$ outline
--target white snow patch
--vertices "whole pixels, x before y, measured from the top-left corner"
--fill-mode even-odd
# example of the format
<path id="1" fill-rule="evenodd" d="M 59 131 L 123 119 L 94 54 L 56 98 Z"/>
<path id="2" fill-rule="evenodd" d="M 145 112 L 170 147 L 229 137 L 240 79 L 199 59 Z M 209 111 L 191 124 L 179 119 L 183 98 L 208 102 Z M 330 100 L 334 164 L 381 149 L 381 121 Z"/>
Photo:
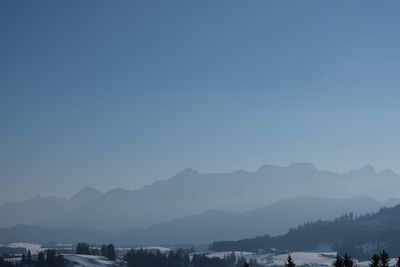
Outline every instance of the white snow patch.
<path id="1" fill-rule="evenodd" d="M 69 261 L 72 266 L 87 267 L 111 267 L 120 266 L 114 261 L 109 261 L 106 257 L 100 256 L 85 255 L 67 254 L 63 254 L 64 258 L 68 261 Z"/>
<path id="2" fill-rule="evenodd" d="M 290 254 L 296 265 L 297 266 L 331 266 L 336 256 L 336 252 L 291 252 Z M 244 257 L 247 261 L 254 260 L 259 264 L 267 266 L 284 266 L 288 255 L 287 253 L 264 253 L 262 254 L 247 252 L 236 251 L 235 254 L 238 257 Z M 227 251 L 225 252 L 219 252 L 211 253 L 206 256 L 210 257 L 215 257 L 224 258 L 224 256 L 232 253 Z"/>

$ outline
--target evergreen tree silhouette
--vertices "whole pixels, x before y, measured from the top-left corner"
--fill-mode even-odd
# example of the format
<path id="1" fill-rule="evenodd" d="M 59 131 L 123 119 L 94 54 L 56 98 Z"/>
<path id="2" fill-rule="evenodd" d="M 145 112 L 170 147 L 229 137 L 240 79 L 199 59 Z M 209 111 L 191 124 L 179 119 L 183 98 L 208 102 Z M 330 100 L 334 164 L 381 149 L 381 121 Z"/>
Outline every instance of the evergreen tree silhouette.
<path id="1" fill-rule="evenodd" d="M 370 267 L 379 267 L 380 261 L 380 256 L 378 254 L 374 254 L 371 258 L 370 263 Z"/>
<path id="2" fill-rule="evenodd" d="M 237 260 L 236 266 L 238 267 L 242 267 L 243 266 L 247 263 L 245 258 L 243 257 L 239 257 Z"/>
<path id="3" fill-rule="evenodd" d="M 353 267 L 354 263 L 354 262 L 351 256 L 346 253 L 343 258 L 345 260 L 343 261 L 344 267 Z"/>
<path id="4" fill-rule="evenodd" d="M 84 243 L 78 243 L 76 249 L 76 254 L 88 255 L 92 254 L 90 252 L 90 246 L 88 244 Z"/>
<path id="5" fill-rule="evenodd" d="M 388 267 L 389 265 L 390 257 L 389 259 L 389 254 L 384 250 L 382 250 L 379 256 L 380 258 L 380 266 L 383 267 Z"/>
<path id="6" fill-rule="evenodd" d="M 26 262 L 28 265 L 32 265 L 33 264 L 32 255 L 30 250 L 28 250 L 26 261 Z"/>
<path id="7" fill-rule="evenodd" d="M 286 261 L 285 262 L 285 267 L 295 267 L 296 264 L 294 262 L 291 256 L 289 255 L 291 254 L 289 254 Z"/>
<path id="8" fill-rule="evenodd" d="M 230 266 L 235 266 L 237 259 L 234 251 L 233 250 L 230 254 L 226 255 L 226 259 L 225 260 L 227 261 Z"/>
<path id="9" fill-rule="evenodd" d="M 336 267 L 343 267 L 344 265 L 344 261 L 343 257 L 338 254 L 337 253 L 335 261 L 333 262 L 333 266 Z"/>
<path id="10" fill-rule="evenodd" d="M 166 266 L 171 267 L 175 267 L 175 263 L 174 261 L 175 257 L 174 259 L 174 254 L 172 250 L 170 250 L 168 256 L 168 265 Z"/>
<path id="11" fill-rule="evenodd" d="M 46 264 L 45 254 L 43 252 L 39 252 L 37 256 L 37 266 L 40 267 L 44 267 Z"/>
<path id="12" fill-rule="evenodd" d="M 52 249 L 50 249 L 46 251 L 46 263 L 48 267 L 56 267 L 57 265 L 56 251 Z"/>
<path id="13" fill-rule="evenodd" d="M 101 247 L 100 251 L 100 255 L 102 256 L 106 256 L 106 246 L 104 243 Z"/>
<path id="14" fill-rule="evenodd" d="M 116 254 L 115 249 L 113 244 L 110 244 L 106 246 L 106 257 L 110 260 L 115 261 L 116 257 Z"/>
<path id="15" fill-rule="evenodd" d="M 190 258 L 188 254 L 186 252 L 183 259 L 183 266 L 185 267 L 189 267 L 190 265 Z"/>

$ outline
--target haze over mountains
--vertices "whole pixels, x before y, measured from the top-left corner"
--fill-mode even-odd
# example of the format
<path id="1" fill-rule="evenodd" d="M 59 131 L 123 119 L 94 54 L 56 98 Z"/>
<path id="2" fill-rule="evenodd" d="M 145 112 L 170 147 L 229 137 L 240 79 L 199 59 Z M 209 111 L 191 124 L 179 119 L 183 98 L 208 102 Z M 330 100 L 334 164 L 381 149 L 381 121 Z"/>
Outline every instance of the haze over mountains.
<path id="1" fill-rule="evenodd" d="M 267 235 L 235 241 L 220 241 L 212 244 L 212 249 L 222 251 L 238 250 L 251 251 L 262 249 L 278 248 L 293 251 L 316 250 L 323 245 L 325 250 L 330 249 L 342 254 L 347 252 L 360 259 L 369 259 L 370 256 L 380 250 L 384 249 L 395 255 L 399 255 L 400 251 L 400 205 L 390 208 L 383 208 L 378 212 L 357 217 L 353 216 L 344 216 L 331 221 L 320 221 L 299 226 L 284 235 L 273 237 Z"/>
<path id="2" fill-rule="evenodd" d="M 361 214 L 378 211 L 380 207 L 389 206 L 395 203 L 395 198 L 388 203 L 382 203 L 370 197 L 357 197 L 341 200 L 335 199 L 308 197 L 297 197 L 276 202 L 265 207 L 241 213 L 237 213 L 212 210 L 196 215 L 185 217 L 168 222 L 158 224 L 145 228 L 134 228 L 114 234 L 89 228 L 60 228 L 26 225 L 19 224 L 9 228 L 0 228 L 0 242 L 32 242 L 37 243 L 60 242 L 74 243 L 83 240 L 94 243 L 111 242 L 121 245 L 161 245 L 184 244 L 208 244 L 217 240 L 234 240 L 254 236 L 263 235 L 267 233 L 272 236 L 286 233 L 289 229 L 309 221 L 320 219 L 329 220 L 350 212 Z M 396 203 L 400 203 L 398 199 Z"/>
<path id="3" fill-rule="evenodd" d="M 0 226 L 11 226 L 17 224 L 34 224 L 41 220 L 70 212 L 77 208 L 97 199 L 102 193 L 90 187 L 85 187 L 69 199 L 65 199 L 54 197 L 43 198 L 39 196 L 31 199 L 19 202 L 6 202 L 0 205 L 0 214 L 4 214 L 0 218 Z"/>
<path id="4" fill-rule="evenodd" d="M 295 197 L 295 198 L 278 201 L 264 207 L 241 213 L 236 213 L 212 210 L 197 215 L 184 217 L 170 222 L 158 224 L 144 229 L 131 229 L 118 234 L 114 239 L 121 243 L 128 244 L 133 240 L 141 244 L 147 245 L 158 244 L 206 244 L 216 240 L 232 240 L 260 235 L 267 233 L 272 236 L 283 234 L 287 232 L 288 230 L 306 222 L 320 219 L 325 220 L 331 220 L 344 214 L 353 212 L 357 214 L 361 214 L 378 211 L 382 207 L 388 207 L 394 203 L 382 203 L 370 197 L 357 197 L 340 200 L 336 199 L 309 197 Z M 400 198 L 397 202 L 400 203 Z"/>
<path id="5" fill-rule="evenodd" d="M 378 173 L 369 165 L 357 170 L 342 174 L 317 169 L 313 164 L 305 163 L 298 163 L 283 167 L 265 165 L 253 172 L 239 171 L 228 173 L 209 173 L 203 174 L 191 169 L 184 170 L 168 180 L 163 180 L 133 191 L 122 189 L 111 190 L 93 201 L 64 214 L 48 219 L 40 221 L 39 224 L 44 226 L 61 227 L 90 227 L 94 229 L 110 231 L 121 231 L 134 227 L 144 227 L 190 215 L 194 215 L 212 209 L 216 209 L 226 211 L 241 212 L 265 206 L 276 201 L 297 196 L 308 196 L 328 198 L 347 198 L 355 196 L 370 196 L 382 201 L 399 195 L 397 188 L 400 184 L 400 176 L 389 170 Z"/>
<path id="6" fill-rule="evenodd" d="M 295 163 L 285 167 L 265 165 L 253 172 L 239 171 L 228 173 L 209 173 L 203 174 L 191 169 L 184 170 L 169 179 L 156 182 L 137 190 L 114 189 L 103 194 L 92 188 L 86 188 L 68 200 L 53 198 L 37 198 L 17 203 L 5 203 L 0 206 L 0 226 L 11 226 L 17 224 L 29 224 L 49 228 L 76 229 L 89 229 L 112 234 L 113 239 L 126 243 L 134 241 L 145 244 L 159 243 L 200 243 L 223 239 L 237 239 L 260 234 L 276 235 L 284 233 L 290 228 L 307 221 L 319 219 L 332 219 L 345 213 L 352 212 L 359 214 L 378 210 L 381 206 L 392 206 L 399 203 L 397 198 L 400 184 L 400 176 L 389 169 L 377 173 L 371 165 L 342 174 L 329 171 L 320 170 L 310 163 Z"/>

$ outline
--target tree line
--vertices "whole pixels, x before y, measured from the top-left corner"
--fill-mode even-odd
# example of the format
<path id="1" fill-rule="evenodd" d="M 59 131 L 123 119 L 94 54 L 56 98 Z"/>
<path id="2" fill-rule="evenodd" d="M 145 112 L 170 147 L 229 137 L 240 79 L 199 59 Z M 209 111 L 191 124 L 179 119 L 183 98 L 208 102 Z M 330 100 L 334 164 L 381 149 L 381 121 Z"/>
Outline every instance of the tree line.
<path id="1" fill-rule="evenodd" d="M 389 267 L 390 258 L 388 252 L 384 250 L 381 251 L 381 252 L 373 254 L 370 259 L 370 263 L 369 266 L 372 267 Z M 352 267 L 355 265 L 353 260 L 351 256 L 347 253 L 343 256 L 339 255 L 340 254 L 337 255 L 335 260 L 333 263 L 333 267 Z M 400 255 L 397 259 L 395 267 L 400 267 Z"/>
<path id="2" fill-rule="evenodd" d="M 76 254 L 87 255 L 103 256 L 109 259 L 110 260 L 115 261 L 116 259 L 116 255 L 115 248 L 113 244 L 109 244 L 107 245 L 103 244 L 100 249 L 96 248 L 92 248 L 89 244 L 82 242 L 77 244 L 76 249 Z"/>
<path id="3" fill-rule="evenodd" d="M 0 267 L 65 267 L 66 263 L 64 257 L 61 255 L 57 255 L 56 250 L 52 249 L 49 249 L 44 252 L 39 252 L 37 256 L 33 257 L 30 250 L 27 251 L 27 254 L 23 253 L 20 262 L 14 262 L 5 260 L 0 257 Z"/>
<path id="4" fill-rule="evenodd" d="M 131 249 L 133 250 L 128 251 L 124 257 L 124 259 L 127 263 L 128 267 L 236 267 L 236 262 L 238 262 L 235 257 L 235 262 L 232 266 L 233 260 L 231 257 L 229 262 L 227 258 L 221 259 L 217 257 L 208 257 L 203 254 L 194 254 L 191 256 L 185 251 L 181 249 L 175 252 L 171 250 L 166 254 L 159 251 L 152 251 L 140 249 L 141 250 L 135 250 Z M 243 265 L 237 266 L 242 267 Z"/>

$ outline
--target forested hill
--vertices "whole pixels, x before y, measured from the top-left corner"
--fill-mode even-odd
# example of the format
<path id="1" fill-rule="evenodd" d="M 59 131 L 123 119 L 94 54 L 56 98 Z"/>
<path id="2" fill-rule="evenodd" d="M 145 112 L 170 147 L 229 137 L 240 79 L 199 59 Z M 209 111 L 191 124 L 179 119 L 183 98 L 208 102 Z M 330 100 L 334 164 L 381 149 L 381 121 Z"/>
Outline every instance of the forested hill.
<path id="1" fill-rule="evenodd" d="M 372 253 L 384 248 L 394 255 L 400 255 L 400 204 L 392 208 L 382 208 L 378 212 L 357 217 L 351 214 L 343 216 L 332 221 L 319 221 L 307 223 L 289 231 L 287 234 L 279 236 L 273 237 L 267 235 L 263 236 L 235 241 L 223 241 L 215 242 L 211 245 L 211 249 L 218 251 L 230 251 L 234 250 L 247 251 L 253 251 L 259 249 L 263 249 L 267 250 L 272 248 L 283 249 L 294 251 L 315 250 L 324 247 L 328 247 L 333 250 L 351 252 L 355 257 L 362 258 L 368 257 Z"/>

